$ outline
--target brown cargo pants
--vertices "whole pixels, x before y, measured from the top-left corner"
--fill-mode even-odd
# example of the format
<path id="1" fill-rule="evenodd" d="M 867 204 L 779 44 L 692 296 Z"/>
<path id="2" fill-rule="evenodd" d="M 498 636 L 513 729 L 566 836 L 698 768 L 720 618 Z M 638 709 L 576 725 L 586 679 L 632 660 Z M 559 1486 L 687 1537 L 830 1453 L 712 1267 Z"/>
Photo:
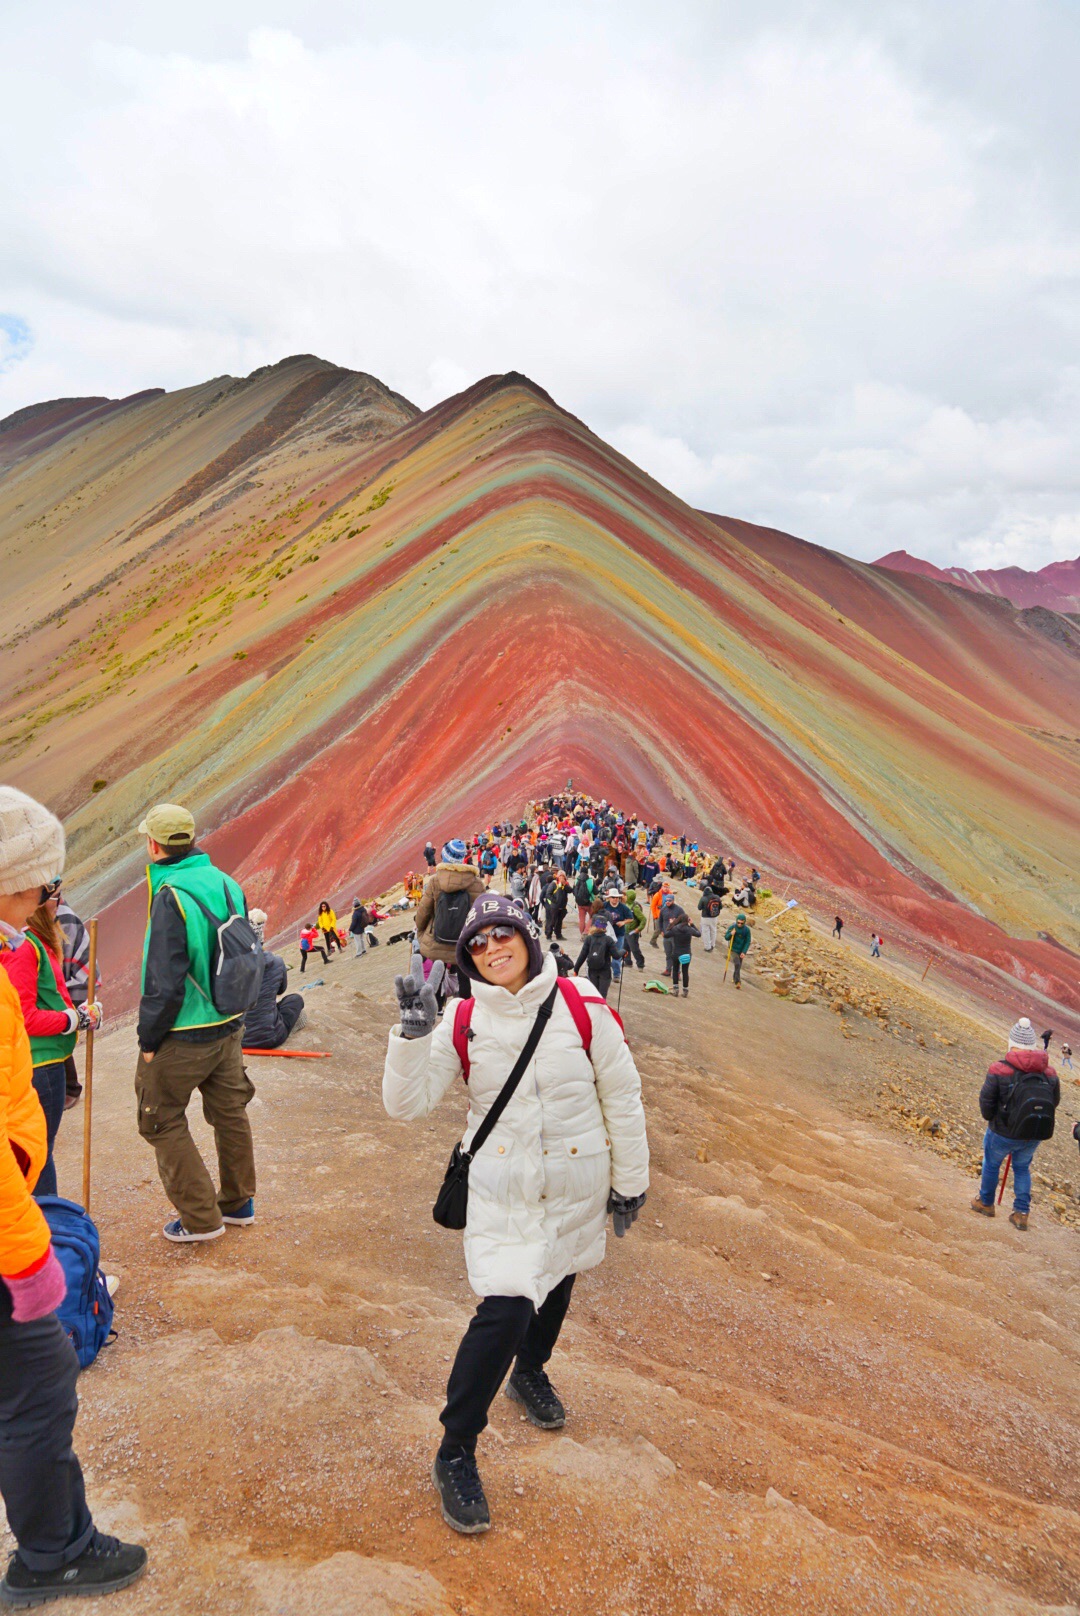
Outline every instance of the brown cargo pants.
<path id="1" fill-rule="evenodd" d="M 241 1030 L 222 1039 L 198 1044 L 169 1035 L 149 1063 L 139 1052 L 135 1081 L 139 1133 L 155 1148 L 158 1170 L 165 1192 L 188 1231 L 203 1234 L 222 1226 L 222 1212 L 233 1212 L 256 1193 L 253 1141 L 246 1108 L 256 1092 L 243 1067 Z M 201 1093 L 204 1119 L 214 1131 L 221 1192 L 216 1195 L 213 1182 L 188 1127 L 186 1111 L 196 1089 Z"/>

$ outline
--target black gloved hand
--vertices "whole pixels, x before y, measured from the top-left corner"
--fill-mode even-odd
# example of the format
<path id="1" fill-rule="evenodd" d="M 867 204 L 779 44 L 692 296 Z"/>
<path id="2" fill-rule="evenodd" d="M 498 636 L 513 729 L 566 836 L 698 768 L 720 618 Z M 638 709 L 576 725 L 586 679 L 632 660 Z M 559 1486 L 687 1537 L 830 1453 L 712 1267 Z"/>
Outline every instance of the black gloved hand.
<path id="1" fill-rule="evenodd" d="M 402 1038 L 413 1039 L 431 1035 L 438 1017 L 437 992 L 447 967 L 440 960 L 433 966 L 428 982 L 424 983 L 422 973 L 418 971 L 406 977 L 396 976 L 394 985 L 400 1008 L 400 1031 Z"/>
<path id="2" fill-rule="evenodd" d="M 607 1210 L 613 1214 L 613 1223 L 615 1235 L 621 1239 L 636 1220 L 646 1200 L 646 1192 L 634 1197 L 624 1197 L 612 1191 L 609 1197 Z"/>

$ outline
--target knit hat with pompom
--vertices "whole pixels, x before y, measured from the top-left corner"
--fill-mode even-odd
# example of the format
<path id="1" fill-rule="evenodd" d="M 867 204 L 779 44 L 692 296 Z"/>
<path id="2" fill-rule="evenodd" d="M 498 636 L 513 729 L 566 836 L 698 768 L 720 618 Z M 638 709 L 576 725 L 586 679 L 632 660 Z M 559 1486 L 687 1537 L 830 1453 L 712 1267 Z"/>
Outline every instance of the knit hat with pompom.
<path id="1" fill-rule="evenodd" d="M 1023 1016 L 1014 1024 L 1009 1033 L 1009 1049 L 1033 1049 L 1037 1047 L 1037 1036 L 1029 1019 Z"/>
<path id="2" fill-rule="evenodd" d="M 62 875 L 65 863 L 65 837 L 62 824 L 46 807 L 14 787 L 0 785 L 0 894 L 9 895 L 49 884 Z"/>

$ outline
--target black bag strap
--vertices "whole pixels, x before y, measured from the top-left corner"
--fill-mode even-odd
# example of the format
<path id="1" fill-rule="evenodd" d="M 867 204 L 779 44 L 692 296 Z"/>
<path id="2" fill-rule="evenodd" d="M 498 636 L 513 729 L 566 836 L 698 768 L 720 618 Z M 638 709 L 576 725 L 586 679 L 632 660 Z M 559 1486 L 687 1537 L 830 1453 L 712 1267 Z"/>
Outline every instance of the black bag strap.
<path id="1" fill-rule="evenodd" d="M 525 1043 L 506 1082 L 476 1131 L 469 1151 L 462 1153 L 465 1160 L 470 1161 L 487 1140 L 517 1088 L 534 1054 L 549 1020 L 558 991 L 556 985 L 541 1005 Z"/>

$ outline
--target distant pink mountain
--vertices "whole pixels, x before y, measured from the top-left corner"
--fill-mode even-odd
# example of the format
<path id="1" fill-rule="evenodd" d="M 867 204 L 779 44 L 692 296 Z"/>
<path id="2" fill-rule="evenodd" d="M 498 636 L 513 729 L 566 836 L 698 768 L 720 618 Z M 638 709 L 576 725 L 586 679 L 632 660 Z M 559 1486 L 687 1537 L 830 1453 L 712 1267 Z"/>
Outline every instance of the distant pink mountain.
<path id="1" fill-rule="evenodd" d="M 998 596 L 1021 608 L 1040 606 L 1061 613 L 1080 613 L 1080 558 L 1052 563 L 1035 572 L 1016 567 L 971 571 L 957 567 L 942 569 L 901 549 L 880 558 L 874 565 L 896 572 L 911 573 L 956 585 L 976 593 Z"/>

